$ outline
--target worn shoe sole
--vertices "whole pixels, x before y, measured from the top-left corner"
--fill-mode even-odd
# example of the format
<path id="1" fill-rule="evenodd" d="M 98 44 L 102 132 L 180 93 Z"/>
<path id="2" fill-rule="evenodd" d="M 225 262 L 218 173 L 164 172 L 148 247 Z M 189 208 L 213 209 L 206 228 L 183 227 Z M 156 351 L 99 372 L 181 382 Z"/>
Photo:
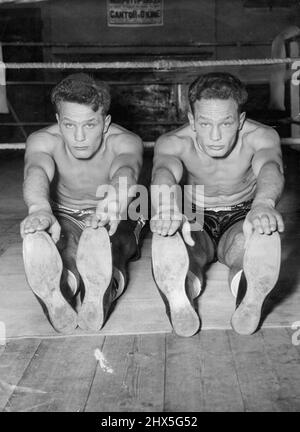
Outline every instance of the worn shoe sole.
<path id="1" fill-rule="evenodd" d="M 83 280 L 85 288 L 85 294 L 81 308 L 78 314 L 78 324 L 81 328 L 95 331 L 99 330 L 103 325 L 109 309 L 112 302 L 110 289 L 109 288 L 112 276 L 112 258 L 110 240 L 106 229 L 100 227 L 96 229 L 87 228 L 83 231 L 78 245 L 77 256 L 77 268 Z"/>
<path id="2" fill-rule="evenodd" d="M 270 235 L 263 235 L 255 232 L 252 236 L 245 252 L 243 264 L 243 268 L 247 283 L 247 290 L 245 295 L 240 304 L 235 311 L 232 317 L 231 322 L 233 328 L 238 334 L 248 335 L 254 333 L 260 322 L 262 306 L 267 296 L 273 289 L 278 279 L 279 275 L 281 260 L 281 243 L 279 235 L 277 231 Z"/>
<path id="3" fill-rule="evenodd" d="M 63 296 L 60 290 L 60 282 L 62 271 L 62 261 L 58 251 L 54 243 L 50 237 L 46 232 L 41 231 L 32 234 L 28 234 L 24 237 L 23 244 L 23 256 L 25 271 L 28 283 L 32 290 L 36 295 L 44 304 L 48 311 L 50 322 L 57 331 L 63 333 L 69 333 L 77 327 L 77 315 Z"/>
<path id="4" fill-rule="evenodd" d="M 168 237 L 163 237 L 154 233 L 152 240 L 152 260 L 154 277 L 165 304 L 170 315 L 170 320 L 174 330 L 179 336 L 188 337 L 193 335 L 199 330 L 200 324 L 200 320 L 198 315 L 189 300 L 186 293 L 185 282 L 189 266 L 189 260 L 185 245 L 179 233 Z"/>

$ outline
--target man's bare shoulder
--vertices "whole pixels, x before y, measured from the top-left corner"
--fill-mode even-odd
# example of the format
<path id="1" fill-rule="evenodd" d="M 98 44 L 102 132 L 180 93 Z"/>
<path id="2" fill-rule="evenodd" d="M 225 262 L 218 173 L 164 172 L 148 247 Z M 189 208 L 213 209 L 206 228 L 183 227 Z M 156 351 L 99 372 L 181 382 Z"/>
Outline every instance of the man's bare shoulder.
<path id="1" fill-rule="evenodd" d="M 155 154 L 167 154 L 175 156 L 181 156 L 189 147 L 193 145 L 193 139 L 191 134 L 191 130 L 189 124 L 181 127 L 173 131 L 167 133 L 159 137 L 155 144 Z"/>
<path id="2" fill-rule="evenodd" d="M 247 145 L 254 149 L 252 150 L 258 151 L 262 149 L 269 148 L 280 148 L 280 138 L 277 132 L 271 127 L 258 122 L 253 120 L 247 119 L 244 124 L 242 131 L 243 131 L 243 142 Z"/>
<path id="3" fill-rule="evenodd" d="M 32 133 L 28 138 L 26 144 L 26 152 L 43 152 L 53 154 L 54 149 L 57 144 L 61 143 L 62 139 L 60 134 L 58 125 L 55 124 L 48 127 L 44 128 Z"/>
<path id="4" fill-rule="evenodd" d="M 143 145 L 142 140 L 139 136 L 132 132 L 126 129 L 121 126 L 112 123 L 109 128 L 106 141 L 108 146 L 112 149 L 114 153 L 118 154 L 125 153 L 131 153 L 142 154 L 143 150 Z"/>

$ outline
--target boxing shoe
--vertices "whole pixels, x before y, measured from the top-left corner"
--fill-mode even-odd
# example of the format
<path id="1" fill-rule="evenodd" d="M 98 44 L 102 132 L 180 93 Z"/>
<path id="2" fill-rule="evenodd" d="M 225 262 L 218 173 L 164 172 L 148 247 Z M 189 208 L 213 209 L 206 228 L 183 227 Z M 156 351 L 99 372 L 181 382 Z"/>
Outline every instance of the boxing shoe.
<path id="1" fill-rule="evenodd" d="M 243 272 L 240 271 L 232 281 L 232 291 L 234 287 L 239 281 L 239 288 L 237 294 L 237 306 L 231 320 L 232 327 L 238 334 L 248 335 L 255 332 L 259 324 L 261 317 L 261 312 L 265 299 L 274 287 L 278 279 L 279 275 L 281 259 L 281 243 L 279 233 L 275 232 L 270 235 L 261 234 L 254 232 L 249 241 L 244 255 L 243 266 Z"/>
<path id="2" fill-rule="evenodd" d="M 24 237 L 23 244 L 23 257 L 26 277 L 29 285 L 34 293 L 41 301 L 46 308 L 49 319 L 56 331 L 63 333 L 69 333 L 77 327 L 77 315 L 61 293 L 60 284 L 63 266 L 61 258 L 57 249 L 51 237 L 45 231 L 40 231 L 32 234 L 28 234 Z"/>
<path id="3" fill-rule="evenodd" d="M 180 336 L 187 337 L 194 335 L 200 329 L 200 319 L 186 293 L 185 283 L 189 267 L 189 257 L 184 243 L 178 231 L 175 235 L 164 237 L 154 233 L 152 240 L 152 265 L 154 278 L 166 307 L 166 310 L 175 333 Z M 190 284 L 192 291 L 192 296 L 196 293 L 197 289 L 193 288 L 193 284 Z"/>
<path id="4" fill-rule="evenodd" d="M 95 331 L 100 330 L 104 324 L 113 303 L 120 294 L 116 285 L 116 283 L 112 283 L 112 257 L 110 239 L 106 228 L 102 227 L 98 227 L 97 229 L 87 228 L 83 231 L 79 241 L 76 260 L 77 268 L 82 278 L 84 284 L 85 292 L 81 308 L 78 314 L 78 324 L 81 328 Z"/>

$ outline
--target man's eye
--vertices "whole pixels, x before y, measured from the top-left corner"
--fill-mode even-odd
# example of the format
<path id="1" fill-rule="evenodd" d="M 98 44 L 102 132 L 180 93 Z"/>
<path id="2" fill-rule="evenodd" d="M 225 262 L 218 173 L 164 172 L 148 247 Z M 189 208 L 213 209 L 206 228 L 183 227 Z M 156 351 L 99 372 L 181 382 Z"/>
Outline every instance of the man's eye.
<path id="1" fill-rule="evenodd" d="M 233 125 L 232 124 L 231 122 L 224 122 L 223 125 L 228 127 L 229 126 Z"/>
<path id="2" fill-rule="evenodd" d="M 66 128 L 72 128 L 73 126 L 74 125 L 70 123 L 66 123 L 64 124 Z"/>
<path id="3" fill-rule="evenodd" d="M 210 124 L 203 122 L 201 122 L 200 125 L 202 127 L 206 127 Z"/>
<path id="4" fill-rule="evenodd" d="M 95 124 L 91 123 L 92 124 L 86 124 L 86 127 L 90 129 L 95 127 Z"/>

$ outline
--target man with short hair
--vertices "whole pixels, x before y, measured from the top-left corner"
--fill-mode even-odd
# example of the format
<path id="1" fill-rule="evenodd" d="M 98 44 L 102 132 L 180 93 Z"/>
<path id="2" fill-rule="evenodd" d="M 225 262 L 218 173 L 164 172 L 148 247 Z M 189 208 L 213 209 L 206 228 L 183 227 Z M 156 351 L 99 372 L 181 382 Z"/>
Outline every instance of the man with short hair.
<path id="1" fill-rule="evenodd" d="M 110 102 L 109 88 L 103 83 L 98 83 L 88 75 L 80 73 L 68 76 L 53 89 L 51 99 L 56 109 L 57 123 L 34 133 L 27 139 L 25 158 L 24 199 L 28 207 L 28 215 L 21 224 L 24 264 L 28 282 L 33 291 L 46 307 L 51 323 L 57 331 L 67 333 L 78 327 L 96 331 L 104 325 L 113 303 L 122 292 L 127 281 L 126 268 L 128 261 L 139 256 L 139 235 L 144 222 L 126 220 L 128 204 L 128 190 L 135 187 L 141 169 L 143 149 L 141 140 L 138 136 L 111 122 L 111 117 L 108 113 Z"/>
<path id="2" fill-rule="evenodd" d="M 209 73 L 199 77 L 189 88 L 190 110 L 188 114 L 189 124 L 160 137 L 156 143 L 152 179 L 152 188 L 164 185 L 173 188 L 185 178 L 184 198 L 187 206 L 191 207 L 194 219 L 193 223 L 187 208 L 181 209 L 179 200 L 171 202 L 167 196 L 160 205 L 157 194 L 152 193 L 152 203 L 156 212 L 150 225 L 153 232 L 152 251 L 154 278 L 170 313 L 170 319 L 176 333 L 183 336 L 190 336 L 196 333 L 200 326 L 200 320 L 193 306 L 193 300 L 199 295 L 206 266 L 217 259 L 229 267 L 229 282 L 232 292 L 237 298 L 237 305 L 231 321 L 232 326 L 239 334 L 252 334 L 258 327 L 264 300 L 274 287 L 279 275 L 281 246 L 279 233 L 284 232 L 283 218 L 275 208 L 283 191 L 284 181 L 279 135 L 271 128 L 246 118 L 242 108 L 247 99 L 246 87 L 233 75 L 226 73 Z M 181 228 L 186 247 L 179 232 Z M 191 224 L 186 218 L 188 212 Z M 169 200 L 172 204 L 163 204 Z M 246 278 L 246 293 L 244 282 Z"/>

